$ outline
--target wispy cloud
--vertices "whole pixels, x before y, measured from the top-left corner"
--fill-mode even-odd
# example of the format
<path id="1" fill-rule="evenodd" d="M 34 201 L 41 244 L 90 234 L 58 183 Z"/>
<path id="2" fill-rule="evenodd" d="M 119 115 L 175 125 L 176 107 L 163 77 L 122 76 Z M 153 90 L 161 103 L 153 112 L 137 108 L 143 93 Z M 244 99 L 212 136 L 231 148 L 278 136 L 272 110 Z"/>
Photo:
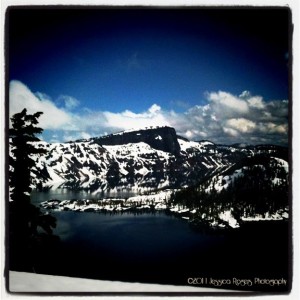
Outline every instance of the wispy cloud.
<path id="1" fill-rule="evenodd" d="M 60 100 L 64 101 L 64 106 L 60 109 L 50 97 L 42 93 L 32 93 L 29 88 L 19 81 L 11 81 L 10 86 L 10 116 L 26 107 L 31 114 L 39 110 L 44 112 L 40 119 L 40 126 L 52 133 L 46 138 L 50 141 L 64 141 L 90 137 L 128 129 L 137 129 L 152 126 L 170 126 L 175 128 L 178 134 L 193 140 L 209 139 L 217 143 L 234 143 L 238 142 L 288 144 L 288 100 L 265 101 L 261 96 L 252 96 L 250 92 L 245 91 L 238 96 L 222 91 L 205 93 L 205 104 L 194 106 L 180 113 L 172 110 L 165 110 L 159 105 L 155 103 L 146 110 L 141 112 L 127 110 L 119 112 L 103 111 L 92 111 L 87 108 L 81 108 L 78 100 L 70 96 L 61 96 Z M 81 113 L 73 112 L 76 106 Z"/>
<path id="2" fill-rule="evenodd" d="M 80 105 L 80 101 L 75 98 L 71 96 L 65 95 L 60 95 L 58 99 L 58 101 L 60 101 L 64 103 L 64 105 L 67 110 L 72 110 Z"/>

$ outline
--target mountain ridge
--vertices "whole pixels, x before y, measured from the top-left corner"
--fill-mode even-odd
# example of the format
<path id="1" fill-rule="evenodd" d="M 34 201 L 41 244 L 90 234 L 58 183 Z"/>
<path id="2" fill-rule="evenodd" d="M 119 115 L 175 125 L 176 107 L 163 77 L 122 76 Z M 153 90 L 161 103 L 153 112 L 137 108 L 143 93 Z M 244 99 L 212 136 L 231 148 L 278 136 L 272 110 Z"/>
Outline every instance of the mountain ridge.
<path id="1" fill-rule="evenodd" d="M 158 125 L 157 127 L 143 128 L 143 129 L 124 131 L 103 136 L 92 138 L 91 140 L 100 145 L 106 145 L 110 146 L 121 145 L 132 143 L 144 142 L 149 145 L 153 148 L 157 150 L 161 150 L 165 152 L 169 152 L 175 155 L 178 155 L 180 151 L 180 147 L 177 139 L 177 135 L 175 129 L 171 127 L 165 126 L 159 127 Z"/>
<path id="2" fill-rule="evenodd" d="M 288 161 L 288 152 L 286 148 L 269 145 L 262 147 L 261 145 L 242 148 L 238 145 L 218 145 L 208 141 L 194 142 L 177 136 L 175 129 L 168 127 L 156 127 L 143 130 L 134 130 L 126 133 L 119 133 L 103 138 L 94 138 L 65 143 L 58 143 L 34 142 L 35 147 L 47 150 L 47 154 L 31 156 L 35 163 L 31 173 L 32 188 L 43 188 L 53 186 L 62 186 L 74 189 L 84 189 L 94 192 L 108 190 L 134 189 L 139 192 L 151 189 L 173 188 L 182 188 L 197 184 L 213 176 L 224 172 L 234 165 L 242 165 L 245 158 L 261 155 L 278 157 Z M 174 143 L 170 147 L 168 138 Z M 120 138 L 122 143 L 117 144 Z M 115 140 L 114 136 L 120 137 Z M 156 140 L 160 142 L 155 144 Z"/>

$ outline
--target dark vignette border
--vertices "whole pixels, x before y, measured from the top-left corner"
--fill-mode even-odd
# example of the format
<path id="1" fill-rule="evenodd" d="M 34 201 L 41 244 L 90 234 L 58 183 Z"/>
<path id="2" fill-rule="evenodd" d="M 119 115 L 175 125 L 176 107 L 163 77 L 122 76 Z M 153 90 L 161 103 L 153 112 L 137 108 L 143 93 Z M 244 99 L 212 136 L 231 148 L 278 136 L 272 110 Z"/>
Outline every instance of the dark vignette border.
<path id="1" fill-rule="evenodd" d="M 4 272 L 6 292 L 11 295 L 42 296 L 102 296 L 189 296 L 193 297 L 198 296 L 235 296 L 239 297 L 244 296 L 279 295 L 287 295 L 291 292 L 293 283 L 293 236 L 293 221 L 294 217 L 293 210 L 293 196 L 292 192 L 293 182 L 293 151 L 292 147 L 293 133 L 293 112 L 292 108 L 293 98 L 293 34 L 294 26 L 292 22 L 292 10 L 287 6 L 189 6 L 153 6 L 149 5 L 131 6 L 116 6 L 102 5 L 98 6 L 90 5 L 35 5 L 19 6 L 8 6 L 5 13 L 4 38 L 4 52 L 5 56 L 4 60 L 5 96 L 4 110 L 5 114 L 5 132 L 4 136 L 5 140 L 5 172 L 4 170 L 5 178 L 5 218 L 4 222 L 5 226 L 5 265 Z M 288 31 L 289 53 L 289 75 L 288 79 L 289 83 L 289 111 L 288 109 L 289 117 L 288 123 L 289 129 L 288 135 L 289 143 L 289 195 L 290 218 L 289 223 L 289 237 L 288 241 L 289 253 L 288 267 L 289 271 L 288 291 L 279 293 L 273 292 L 242 291 L 230 292 L 142 292 L 11 292 L 9 289 L 9 258 L 8 254 L 9 242 L 9 231 L 8 206 L 9 190 L 8 175 L 9 165 L 8 161 L 9 155 L 9 137 L 8 135 L 9 121 L 9 53 L 8 48 L 9 34 L 9 16 L 11 11 L 16 9 L 23 10 L 27 9 L 35 10 L 40 9 L 47 10 L 51 9 L 64 10 L 71 10 L 116 9 L 120 10 L 131 9 L 136 9 L 185 10 L 197 9 L 208 10 L 219 9 L 226 10 L 245 9 L 249 10 L 284 9 L 288 12 Z"/>

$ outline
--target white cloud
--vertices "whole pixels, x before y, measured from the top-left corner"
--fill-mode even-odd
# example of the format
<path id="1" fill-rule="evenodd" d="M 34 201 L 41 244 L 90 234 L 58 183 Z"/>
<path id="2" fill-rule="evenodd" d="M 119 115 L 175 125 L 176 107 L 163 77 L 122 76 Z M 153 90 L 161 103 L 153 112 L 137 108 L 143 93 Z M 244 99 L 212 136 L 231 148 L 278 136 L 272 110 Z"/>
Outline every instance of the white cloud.
<path id="1" fill-rule="evenodd" d="M 106 127 L 113 127 L 119 129 L 138 129 L 155 125 L 156 126 L 170 126 L 167 116 L 168 113 L 162 112 L 161 107 L 154 103 L 147 111 L 139 113 L 135 113 L 128 110 L 120 113 L 105 112 L 103 113 L 106 119 Z"/>
<path id="2" fill-rule="evenodd" d="M 228 110 L 238 113 L 246 113 L 250 110 L 246 101 L 231 94 L 226 92 L 220 91 L 216 93 L 214 92 L 208 94 L 208 98 L 213 104 L 217 108 Z"/>
<path id="3" fill-rule="evenodd" d="M 65 107 L 67 110 L 71 110 L 79 106 L 80 105 L 80 101 L 75 98 L 71 96 L 65 95 L 60 95 L 58 99 L 59 101 L 63 101 L 65 105 Z"/>
<path id="4" fill-rule="evenodd" d="M 229 135 L 230 136 L 237 137 L 239 134 L 237 130 L 230 128 L 224 127 L 223 129 L 225 133 Z"/>
<path id="5" fill-rule="evenodd" d="M 246 99 L 250 97 L 251 97 L 251 95 L 250 91 L 245 90 L 245 91 L 242 92 L 239 96 L 239 98 L 241 98 L 244 99 L 242 98 Z"/>
<path id="6" fill-rule="evenodd" d="M 240 142 L 273 143 L 287 144 L 288 130 L 288 100 L 264 101 L 261 96 L 253 96 L 248 92 L 244 92 L 237 96 L 221 91 L 206 94 L 206 102 L 202 105 L 196 105 L 181 113 L 165 110 L 159 105 L 155 103 L 146 110 L 141 112 L 135 112 L 127 109 L 121 112 L 101 111 L 92 111 L 87 108 L 80 108 L 78 99 L 67 96 L 63 97 L 65 108 L 58 108 L 48 95 L 41 93 L 33 93 L 23 83 L 14 80 L 10 84 L 10 116 L 26 107 L 29 113 L 40 111 L 44 112 L 40 119 L 40 127 L 51 130 L 48 140 L 56 141 L 61 140 L 73 140 L 101 135 L 129 129 L 138 129 L 153 126 L 167 126 L 174 127 L 178 134 L 192 140 L 208 139 L 217 143 L 235 143 Z M 77 106 L 79 112 L 69 111 Z"/>
<path id="7" fill-rule="evenodd" d="M 226 121 L 226 125 L 231 128 L 243 133 L 247 133 L 251 132 L 255 129 L 256 125 L 253 121 L 248 120 L 244 118 L 236 118 L 234 119 L 230 119 Z"/>
<path id="8" fill-rule="evenodd" d="M 263 101 L 262 97 L 256 96 L 258 97 L 252 97 L 247 100 L 249 104 L 250 107 L 253 107 L 259 109 L 264 109 L 265 105 L 265 103 Z"/>
<path id="9" fill-rule="evenodd" d="M 159 112 L 160 110 L 161 112 L 161 107 L 156 104 L 153 104 L 149 109 L 148 111 L 152 114 L 155 114 Z"/>
<path id="10" fill-rule="evenodd" d="M 267 122 L 265 123 L 260 123 L 259 126 L 261 132 L 266 133 L 271 133 L 287 135 L 288 133 L 288 124 L 276 124 L 272 122 Z"/>
<path id="11" fill-rule="evenodd" d="M 64 111 L 56 107 L 54 103 L 47 97 L 43 94 L 39 93 L 36 95 L 31 92 L 28 87 L 19 81 L 10 81 L 9 98 L 9 113 L 10 117 L 26 108 L 28 113 L 32 114 L 40 111 L 44 113 L 39 120 L 39 124 L 42 128 L 47 129 L 59 129 L 70 124 L 72 120 L 70 115 Z"/>

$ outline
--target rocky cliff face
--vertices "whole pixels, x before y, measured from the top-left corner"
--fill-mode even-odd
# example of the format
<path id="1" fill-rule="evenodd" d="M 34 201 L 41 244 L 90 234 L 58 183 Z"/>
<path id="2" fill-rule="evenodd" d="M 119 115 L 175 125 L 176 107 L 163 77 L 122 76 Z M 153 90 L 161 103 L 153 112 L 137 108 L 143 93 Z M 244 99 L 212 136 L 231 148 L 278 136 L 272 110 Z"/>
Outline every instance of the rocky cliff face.
<path id="1" fill-rule="evenodd" d="M 176 132 L 174 128 L 168 127 L 157 127 L 153 128 L 149 128 L 140 130 L 126 131 L 97 138 L 93 139 L 93 141 L 100 145 L 109 145 L 113 146 L 118 145 L 122 145 L 132 143 L 138 143 L 143 142 L 147 144 L 154 149 L 159 150 L 170 153 L 176 155 L 180 154 L 180 146 L 178 142 Z"/>

